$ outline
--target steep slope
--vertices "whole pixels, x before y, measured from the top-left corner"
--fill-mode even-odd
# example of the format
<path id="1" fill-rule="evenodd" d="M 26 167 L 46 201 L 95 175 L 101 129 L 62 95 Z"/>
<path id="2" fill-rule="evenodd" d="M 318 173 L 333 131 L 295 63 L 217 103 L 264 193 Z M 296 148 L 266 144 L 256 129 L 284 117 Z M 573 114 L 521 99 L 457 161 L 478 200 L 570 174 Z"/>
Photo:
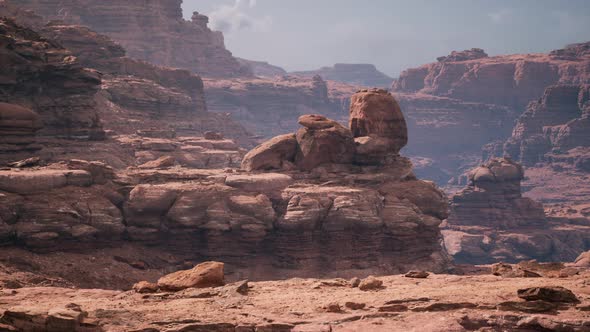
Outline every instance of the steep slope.
<path id="1" fill-rule="evenodd" d="M 107 0 L 103 1 L 83 0 L 49 0 L 9 0 L 15 5 L 21 8 L 31 9 L 48 20 L 62 20 L 70 24 L 83 25 L 108 36 L 123 46 L 131 57 L 143 60 L 159 65 L 186 69 L 203 76 L 219 77 L 251 76 L 250 69 L 241 65 L 225 47 L 222 33 L 212 31 L 207 27 L 208 17 L 195 12 L 191 21 L 185 21 L 182 16 L 181 0 L 133 0 L 127 1 Z"/>

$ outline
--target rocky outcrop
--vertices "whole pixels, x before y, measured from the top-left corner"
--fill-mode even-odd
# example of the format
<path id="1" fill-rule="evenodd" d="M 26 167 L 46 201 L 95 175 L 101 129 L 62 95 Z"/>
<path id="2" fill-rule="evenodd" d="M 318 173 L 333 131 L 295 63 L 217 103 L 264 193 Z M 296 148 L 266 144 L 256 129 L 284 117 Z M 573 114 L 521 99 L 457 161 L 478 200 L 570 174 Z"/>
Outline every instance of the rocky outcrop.
<path id="1" fill-rule="evenodd" d="M 441 271 L 447 268 L 448 260 L 440 245 L 439 223 L 448 216 L 446 200 L 434 184 L 415 179 L 410 161 L 398 154 L 400 146 L 390 145 L 379 155 L 375 150 L 372 156 L 382 158 L 369 163 L 356 163 L 357 147 L 351 130 L 322 116 L 313 115 L 300 117 L 301 128 L 296 135 L 282 136 L 251 151 L 243 162 L 245 170 L 227 169 L 200 170 L 177 167 L 173 170 L 146 168 L 109 171 L 72 161 L 67 169 L 61 164 L 17 170 L 0 171 L 2 237 L 10 245 L 18 245 L 41 252 L 127 243 L 152 246 L 195 260 L 209 259 L 225 262 L 229 275 L 258 279 L 297 276 L 364 275 L 416 269 Z M 360 91 L 356 99 L 377 98 L 380 103 L 361 103 L 353 107 L 351 114 L 360 119 L 368 137 L 387 140 L 403 136 L 403 117 L 393 98 L 384 91 Z M 171 153 L 170 139 L 143 137 L 139 144 L 150 145 L 149 151 L 162 150 Z M 391 119 L 386 128 L 380 124 L 381 118 Z M 386 116 L 387 111 L 394 113 L 394 117 Z M 354 129 L 361 123 L 352 121 Z M 223 141 L 216 137 L 210 143 Z"/>
<path id="2" fill-rule="evenodd" d="M 42 128 L 41 120 L 38 114 L 28 109 L 14 104 L 0 103 L 0 153 L 20 152 L 23 151 L 37 150 L 41 147 L 35 144 L 36 140 L 35 135 L 38 130 Z"/>
<path id="3" fill-rule="evenodd" d="M 85 0 L 63 1 L 59 0 L 45 1 L 32 0 L 16 1 L 11 0 L 17 7 L 31 9 L 48 20 L 61 20 L 71 24 L 87 26 L 93 30 L 108 36 L 123 46 L 131 57 L 147 61 L 157 65 L 186 69 L 203 76 L 220 77 L 250 76 L 251 72 L 248 67 L 242 66 L 225 47 L 222 33 L 212 31 L 207 27 L 208 17 L 195 12 L 191 21 L 185 21 L 182 17 L 181 0 L 159 0 L 146 2 L 139 0 L 121 2 L 112 0 L 98 2 Z"/>
<path id="4" fill-rule="evenodd" d="M 475 49 L 459 52 L 454 52 L 448 56 L 438 58 L 439 62 L 426 65 L 404 71 L 393 85 L 393 91 L 402 93 L 424 93 L 468 101 L 508 106 L 516 109 L 525 107 L 529 102 L 541 95 L 546 87 L 556 84 L 573 84 L 588 83 L 590 79 L 587 69 L 590 57 L 587 51 L 588 43 L 569 46 L 562 50 L 557 50 L 547 54 L 533 54 L 509 55 L 489 57 L 480 49 Z"/>
<path id="5" fill-rule="evenodd" d="M 476 225 L 499 229 L 514 228 L 525 226 L 542 226 L 546 221 L 542 205 L 527 198 L 521 196 L 521 182 L 524 178 L 524 171 L 521 166 L 507 159 L 494 159 L 473 170 L 469 174 L 470 185 L 452 197 L 451 212 L 448 222 L 453 225 Z"/>
<path id="6" fill-rule="evenodd" d="M 44 38 L 32 30 L 18 25 L 10 19 L 2 19 L 0 23 L 0 80 L 2 84 L 0 88 L 0 101 L 16 104 L 29 108 L 39 115 L 43 128 L 39 130 L 38 135 L 71 139 L 102 139 L 104 135 L 99 119 L 94 96 L 98 90 L 101 83 L 100 74 L 94 71 L 82 68 L 76 59 L 71 53 L 53 41 Z"/>
<path id="7" fill-rule="evenodd" d="M 521 166 L 507 159 L 492 159 L 487 163 L 475 169 L 469 173 L 470 184 L 452 197 L 451 213 L 443 228 L 443 233 L 447 250 L 460 263 L 487 264 L 501 261 L 506 262 L 535 259 L 541 261 L 572 261 L 582 251 L 586 250 L 590 244 L 586 239 L 590 232 L 590 223 L 583 220 L 576 222 L 561 218 L 546 217 L 542 204 L 521 195 L 521 182 L 524 178 L 524 172 Z"/>
<path id="8" fill-rule="evenodd" d="M 550 160 L 569 160 L 572 165 L 580 158 L 584 158 L 586 154 L 582 153 L 576 157 L 569 156 L 565 158 L 559 158 L 575 148 L 583 149 L 590 147 L 590 138 L 587 134 L 590 124 L 590 109 L 587 104 L 589 99 L 588 94 L 589 85 L 560 85 L 547 88 L 541 98 L 530 103 L 525 113 L 519 118 L 511 136 L 503 146 L 503 153 L 510 156 L 528 166 L 532 166 L 539 162 L 546 162 Z M 489 146 L 484 156 L 501 154 L 501 151 L 494 151 L 493 146 Z"/>
<path id="9" fill-rule="evenodd" d="M 262 77 L 271 77 L 282 76 L 287 75 L 287 71 L 282 68 L 268 63 L 263 61 L 256 61 L 238 58 L 236 59 L 244 66 L 249 67 L 255 76 Z"/>
<path id="10" fill-rule="evenodd" d="M 394 79 L 381 72 L 372 64 L 344 64 L 340 63 L 330 67 L 323 67 L 317 70 L 291 72 L 292 75 L 307 77 L 311 77 L 318 75 L 324 79 L 365 87 L 378 87 L 382 88 L 389 87 Z"/>
<path id="11" fill-rule="evenodd" d="M 378 159 L 383 159 L 383 155 L 388 153 L 397 154 L 408 143 L 408 133 L 405 119 L 397 102 L 390 93 L 384 90 L 374 90 L 362 90 L 358 93 L 352 96 L 351 103 L 349 125 L 357 145 L 357 160 L 361 160 L 367 162 L 378 162 Z"/>

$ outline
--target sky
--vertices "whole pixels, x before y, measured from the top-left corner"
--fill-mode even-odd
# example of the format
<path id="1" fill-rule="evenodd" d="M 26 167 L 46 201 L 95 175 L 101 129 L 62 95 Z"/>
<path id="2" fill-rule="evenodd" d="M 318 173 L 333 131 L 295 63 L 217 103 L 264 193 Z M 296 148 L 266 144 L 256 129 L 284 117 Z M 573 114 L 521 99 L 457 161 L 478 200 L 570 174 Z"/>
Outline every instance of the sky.
<path id="1" fill-rule="evenodd" d="M 543 52 L 560 48 L 571 43 L 590 41 L 590 0 L 382 0 L 184 0 L 183 9 L 185 18 L 189 20 L 194 10 L 210 17 L 210 28 L 224 32 L 226 47 L 236 56 L 248 59 L 268 62 L 290 71 L 315 69 L 337 63 L 371 63 L 386 74 L 395 77 L 403 70 L 436 61 L 437 57 L 449 54 L 452 50 L 463 50 L 475 47 L 482 48 L 490 55 Z"/>

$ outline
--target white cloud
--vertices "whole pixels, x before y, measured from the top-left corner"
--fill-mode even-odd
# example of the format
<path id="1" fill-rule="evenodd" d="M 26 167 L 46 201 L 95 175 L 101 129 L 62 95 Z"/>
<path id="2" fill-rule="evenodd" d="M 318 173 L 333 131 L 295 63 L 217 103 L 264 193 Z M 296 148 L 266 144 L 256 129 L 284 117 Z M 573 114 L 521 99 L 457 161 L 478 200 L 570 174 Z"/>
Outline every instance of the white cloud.
<path id="1" fill-rule="evenodd" d="M 210 13 L 209 17 L 211 22 L 211 26 L 215 30 L 223 31 L 225 33 L 229 33 L 244 29 L 251 29 L 264 31 L 269 29 L 272 22 L 271 16 L 259 17 L 255 17 L 250 14 L 257 5 L 257 0 L 234 0 L 233 5 L 222 5 Z"/>
<path id="2" fill-rule="evenodd" d="M 500 10 L 493 12 L 489 13 L 488 16 L 493 23 L 498 24 L 506 23 L 508 21 L 512 19 L 513 15 L 513 11 L 510 9 L 500 9 Z"/>

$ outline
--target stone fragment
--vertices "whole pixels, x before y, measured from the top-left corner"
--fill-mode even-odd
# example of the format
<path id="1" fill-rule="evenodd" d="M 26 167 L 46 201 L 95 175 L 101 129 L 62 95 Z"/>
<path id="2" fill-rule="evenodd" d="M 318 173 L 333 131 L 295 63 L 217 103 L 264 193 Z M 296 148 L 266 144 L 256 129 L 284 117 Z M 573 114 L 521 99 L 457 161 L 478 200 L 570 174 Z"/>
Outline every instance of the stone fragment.
<path id="1" fill-rule="evenodd" d="M 166 291 L 177 291 L 189 288 L 201 288 L 221 286 L 224 285 L 224 264 L 219 262 L 204 262 L 189 270 L 178 271 L 167 275 L 159 279 L 157 283 L 159 288 Z"/>
<path id="2" fill-rule="evenodd" d="M 358 287 L 359 289 L 363 291 L 378 290 L 383 288 L 383 282 L 373 276 L 369 276 L 361 281 Z"/>

